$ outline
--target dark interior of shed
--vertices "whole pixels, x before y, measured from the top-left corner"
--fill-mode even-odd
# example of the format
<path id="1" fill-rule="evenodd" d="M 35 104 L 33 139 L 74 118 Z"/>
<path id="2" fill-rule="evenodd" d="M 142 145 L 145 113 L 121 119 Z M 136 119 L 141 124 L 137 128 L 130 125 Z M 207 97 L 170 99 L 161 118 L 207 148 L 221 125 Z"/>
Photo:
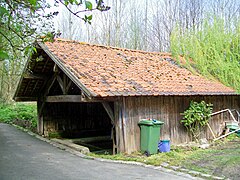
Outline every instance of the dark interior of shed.
<path id="1" fill-rule="evenodd" d="M 112 145 L 111 134 L 112 126 L 111 121 L 106 111 L 101 103 L 97 102 L 92 103 L 88 103 L 84 102 L 85 103 L 47 103 L 46 105 L 45 118 L 44 118 L 46 122 L 54 122 L 55 126 L 55 130 L 61 134 L 62 138 L 77 139 L 76 143 L 81 145 L 86 146 L 92 151 L 100 151 L 106 149 L 112 149 Z"/>

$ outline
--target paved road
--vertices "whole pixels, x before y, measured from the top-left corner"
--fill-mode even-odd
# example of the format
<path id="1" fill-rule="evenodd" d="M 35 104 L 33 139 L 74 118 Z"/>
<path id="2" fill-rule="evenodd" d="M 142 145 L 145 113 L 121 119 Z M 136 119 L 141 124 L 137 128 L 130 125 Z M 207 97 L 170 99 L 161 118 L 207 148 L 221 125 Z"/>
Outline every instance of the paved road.
<path id="1" fill-rule="evenodd" d="M 81 179 L 102 179 L 106 180 L 130 179 L 148 179 L 155 180 L 153 179 L 182 180 L 187 179 L 186 177 L 176 176 L 176 175 L 149 168 L 133 165 L 112 163 L 86 159 L 57 148 L 26 133 L 21 131 L 10 125 L 0 123 L 0 179 L 3 180 L 37 180 L 60 179 L 68 180 Z"/>

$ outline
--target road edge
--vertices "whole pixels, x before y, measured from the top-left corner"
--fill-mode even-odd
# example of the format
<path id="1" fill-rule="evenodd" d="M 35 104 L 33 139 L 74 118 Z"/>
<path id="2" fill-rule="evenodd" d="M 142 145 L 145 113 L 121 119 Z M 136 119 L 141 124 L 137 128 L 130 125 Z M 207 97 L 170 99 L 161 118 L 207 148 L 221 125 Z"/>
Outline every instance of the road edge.
<path id="1" fill-rule="evenodd" d="M 222 180 L 227 179 L 226 177 L 212 176 L 214 175 L 205 174 L 200 172 L 187 169 L 179 167 L 180 166 L 172 166 L 167 163 L 163 163 L 159 166 L 148 165 L 140 162 L 131 161 L 115 160 L 100 158 L 93 157 L 82 153 L 77 149 L 75 148 L 54 140 L 49 139 L 45 137 L 39 135 L 31 131 L 20 126 L 13 124 L 9 124 L 11 125 L 20 130 L 21 130 L 38 139 L 48 143 L 59 149 L 63 150 L 79 157 L 86 159 L 94 160 L 102 162 L 114 163 L 123 164 L 135 165 L 153 169 L 168 173 L 173 173 L 176 175 L 191 179 L 207 179 Z"/>

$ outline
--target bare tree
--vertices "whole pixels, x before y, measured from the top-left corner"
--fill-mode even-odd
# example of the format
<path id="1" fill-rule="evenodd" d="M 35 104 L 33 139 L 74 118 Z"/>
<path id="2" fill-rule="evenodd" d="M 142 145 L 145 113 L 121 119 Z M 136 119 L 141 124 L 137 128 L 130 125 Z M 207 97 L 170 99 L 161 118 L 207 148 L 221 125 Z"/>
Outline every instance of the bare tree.
<path id="1" fill-rule="evenodd" d="M 92 25 L 87 26 L 82 24 L 69 14 L 65 13 L 59 20 L 59 26 L 63 33 L 61 37 L 74 39 L 107 45 L 132 48 L 135 49 L 141 49 L 151 51 L 170 51 L 170 38 L 173 30 L 178 27 L 181 28 L 182 33 L 191 29 L 198 30 L 202 28 L 203 19 L 210 15 L 223 17 L 228 24 L 229 29 L 233 26 L 229 22 L 235 18 L 239 18 L 240 13 L 239 9 L 240 3 L 238 0 L 168 0 L 161 1 L 157 0 L 146 0 L 142 1 L 132 0 L 106 0 L 105 3 L 112 7 L 109 11 L 102 13 L 98 12 L 94 12 L 93 15 Z"/>
<path id="2" fill-rule="evenodd" d="M 83 31 L 86 29 L 82 29 L 84 23 L 83 23 L 81 19 L 78 18 L 70 12 L 65 7 L 61 6 L 58 8 L 61 8 L 61 12 L 59 16 L 56 19 L 56 28 L 61 32 L 61 36 L 60 37 L 68 39 L 77 40 L 81 40 L 81 39 L 84 34 Z M 75 12 L 76 11 L 77 11 L 79 7 L 71 5 L 69 5 L 69 9 L 70 9 Z"/>

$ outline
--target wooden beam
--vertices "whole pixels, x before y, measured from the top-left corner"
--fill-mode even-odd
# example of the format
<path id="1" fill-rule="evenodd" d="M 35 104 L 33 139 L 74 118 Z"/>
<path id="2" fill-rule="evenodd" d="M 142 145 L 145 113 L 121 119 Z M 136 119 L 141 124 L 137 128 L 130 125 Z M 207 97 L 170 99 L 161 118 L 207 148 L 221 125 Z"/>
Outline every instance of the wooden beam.
<path id="1" fill-rule="evenodd" d="M 116 139 L 115 143 L 116 145 L 115 147 L 117 151 L 117 153 L 120 153 L 120 147 L 119 149 L 120 145 L 120 141 L 119 128 L 119 103 L 120 102 L 116 101 L 114 103 L 114 110 L 115 126 L 115 141 Z"/>
<path id="2" fill-rule="evenodd" d="M 54 73 L 59 72 L 59 69 L 57 65 L 56 64 L 55 62 L 53 69 L 53 72 L 56 72 Z"/>
<path id="3" fill-rule="evenodd" d="M 37 97 L 19 97 L 15 96 L 14 99 L 14 100 L 18 102 L 21 101 L 37 101 Z"/>
<path id="4" fill-rule="evenodd" d="M 72 81 L 70 79 L 66 87 L 66 91 L 68 92 L 72 84 Z"/>
<path id="5" fill-rule="evenodd" d="M 42 99 L 43 102 L 42 103 L 40 108 L 39 109 L 39 114 L 42 114 L 46 101 L 46 97 L 48 94 L 55 81 L 57 77 L 58 73 L 55 73 L 47 82 L 45 88 L 46 86 L 46 88 L 41 97 L 43 97 L 38 99 Z"/>
<path id="6" fill-rule="evenodd" d="M 57 95 L 55 96 L 47 96 L 46 98 L 46 102 L 82 102 L 83 100 L 82 101 L 82 96 L 80 95 Z"/>
<path id="7" fill-rule="evenodd" d="M 35 84 L 31 91 L 30 96 L 32 96 L 35 91 L 36 87 L 37 88 L 39 81 L 40 80 L 36 80 Z"/>
<path id="8" fill-rule="evenodd" d="M 95 99 L 91 99 L 85 98 L 81 95 L 56 95 L 54 96 L 46 96 L 46 98 L 45 102 L 51 102 L 49 103 L 58 102 L 102 102 L 102 100 Z"/>
<path id="9" fill-rule="evenodd" d="M 111 120 L 112 125 L 115 125 L 114 120 L 114 114 L 112 109 L 109 104 L 110 103 L 104 102 L 102 102 L 102 104 L 104 108 L 109 116 Z"/>
<path id="10" fill-rule="evenodd" d="M 60 86 L 63 93 L 63 95 L 64 95 L 68 94 L 68 90 L 69 90 L 71 83 L 71 79 L 69 83 L 68 84 L 69 79 L 63 72 L 63 80 L 60 76 L 60 75 L 57 76 L 57 80 Z"/>
<path id="11" fill-rule="evenodd" d="M 68 92 L 66 88 L 67 84 L 67 82 L 68 78 L 67 78 L 66 74 L 63 74 L 63 93 L 64 95 L 68 94 Z"/>
<path id="12" fill-rule="evenodd" d="M 60 76 L 58 74 L 57 76 L 57 80 L 59 84 L 62 91 L 63 92 L 64 92 L 64 87 L 63 82 Z M 65 93 L 63 93 L 63 94 L 64 94 Z"/>
<path id="13" fill-rule="evenodd" d="M 26 79 L 37 79 L 44 80 L 50 77 L 42 74 L 33 73 L 27 72 L 25 74 L 24 72 L 23 78 Z"/>
<path id="14" fill-rule="evenodd" d="M 98 95 L 96 94 L 95 93 L 90 91 L 89 89 L 85 87 L 85 85 L 81 83 L 79 79 L 77 78 L 75 74 L 74 74 L 67 68 L 66 67 L 64 63 L 59 60 L 57 56 L 56 56 L 49 50 L 45 44 L 39 41 L 37 42 L 38 44 L 48 55 L 57 65 L 75 84 L 87 95 L 89 99 L 93 97 L 95 97 Z"/>
<path id="15" fill-rule="evenodd" d="M 43 94 L 43 97 L 47 96 L 56 79 L 57 79 L 57 73 L 56 73 L 47 81 L 46 86 L 46 88 Z"/>
<path id="16" fill-rule="evenodd" d="M 107 102 L 102 102 L 102 104 L 104 108 L 109 116 L 111 120 L 112 126 L 111 133 L 111 137 L 113 141 L 113 155 L 115 155 L 117 148 L 118 150 L 116 143 L 116 132 L 115 128 L 114 113 L 109 103 Z"/>

